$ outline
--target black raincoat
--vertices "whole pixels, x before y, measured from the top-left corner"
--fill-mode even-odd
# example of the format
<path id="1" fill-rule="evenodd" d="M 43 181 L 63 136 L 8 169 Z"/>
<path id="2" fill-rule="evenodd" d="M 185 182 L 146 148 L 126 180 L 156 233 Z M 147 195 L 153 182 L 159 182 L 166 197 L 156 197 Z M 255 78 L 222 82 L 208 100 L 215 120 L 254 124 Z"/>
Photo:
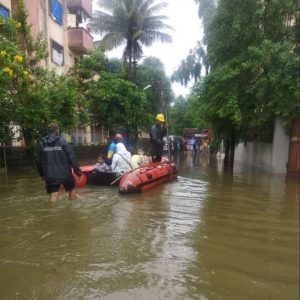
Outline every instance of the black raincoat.
<path id="1" fill-rule="evenodd" d="M 42 138 L 42 141 L 38 147 L 37 159 L 37 163 L 39 174 L 44 177 L 47 185 L 56 185 L 73 181 L 72 168 L 77 175 L 82 175 L 78 165 L 76 158 L 72 149 L 70 145 L 64 140 L 58 136 L 53 136 L 49 135 Z"/>
<path id="2" fill-rule="evenodd" d="M 163 152 L 163 147 L 165 143 L 162 138 L 166 135 L 166 131 L 164 127 L 161 127 L 155 123 L 151 128 L 150 133 L 151 152 L 151 155 L 154 156 L 161 156 Z"/>

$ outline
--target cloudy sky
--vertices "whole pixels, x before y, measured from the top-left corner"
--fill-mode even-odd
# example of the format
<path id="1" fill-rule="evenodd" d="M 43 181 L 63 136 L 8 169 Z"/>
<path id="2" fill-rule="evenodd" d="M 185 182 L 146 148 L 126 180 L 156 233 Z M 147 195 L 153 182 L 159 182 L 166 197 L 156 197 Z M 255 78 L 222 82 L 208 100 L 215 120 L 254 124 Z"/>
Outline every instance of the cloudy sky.
<path id="1" fill-rule="evenodd" d="M 160 12 L 170 18 L 166 23 L 172 26 L 175 30 L 170 32 L 173 38 L 173 42 L 171 44 L 163 43 L 157 43 L 150 47 L 143 47 L 145 57 L 146 56 L 156 56 L 164 63 L 167 75 L 170 76 L 177 67 L 181 60 L 185 58 L 189 52 L 189 49 L 194 48 L 196 44 L 196 42 L 202 38 L 202 33 L 201 24 L 197 12 L 197 7 L 194 0 L 163 0 L 168 3 L 168 7 Z M 176 95 L 186 95 L 190 89 L 182 87 L 180 84 L 173 84 L 173 89 Z M 108 54 L 109 57 L 122 57 L 122 48 L 111 50 Z"/>

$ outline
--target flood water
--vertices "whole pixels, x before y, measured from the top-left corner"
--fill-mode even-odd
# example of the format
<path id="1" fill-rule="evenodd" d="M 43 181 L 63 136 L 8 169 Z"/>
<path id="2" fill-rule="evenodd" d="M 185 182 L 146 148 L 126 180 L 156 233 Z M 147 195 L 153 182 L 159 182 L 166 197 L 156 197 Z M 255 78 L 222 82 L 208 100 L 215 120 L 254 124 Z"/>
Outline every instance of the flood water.
<path id="1" fill-rule="evenodd" d="M 72 202 L 67 200 L 67 195 L 63 192 L 55 204 L 48 204 L 43 184 L 34 172 L 14 174 L 11 170 L 6 184 L 4 174 L 0 175 L 0 299 L 188 299 L 256 299 L 278 299 L 299 300 L 299 180 L 255 170 L 246 170 L 237 165 L 233 174 L 224 173 L 219 162 L 206 157 L 198 158 L 189 155 L 178 160 L 179 174 L 178 180 L 142 194 L 130 195 L 119 195 L 117 188 L 89 186 L 80 190 L 80 198 Z"/>

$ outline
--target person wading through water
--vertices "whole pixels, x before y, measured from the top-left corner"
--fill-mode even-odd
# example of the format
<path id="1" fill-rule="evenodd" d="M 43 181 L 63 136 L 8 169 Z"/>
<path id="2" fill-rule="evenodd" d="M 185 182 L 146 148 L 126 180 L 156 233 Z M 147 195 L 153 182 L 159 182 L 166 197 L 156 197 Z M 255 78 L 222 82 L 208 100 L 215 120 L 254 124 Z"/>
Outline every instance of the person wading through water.
<path id="1" fill-rule="evenodd" d="M 47 129 L 48 135 L 42 138 L 37 151 L 37 164 L 39 173 L 43 180 L 45 180 L 46 186 L 46 190 L 49 195 L 49 202 L 55 202 L 57 199 L 58 191 L 61 185 L 64 185 L 65 190 L 69 192 L 69 199 L 75 199 L 77 196 L 75 189 L 75 185 L 72 173 L 72 167 L 76 175 L 81 176 L 82 174 L 71 146 L 63 139 L 59 135 L 59 129 L 58 125 L 53 123 L 48 125 Z"/>
<path id="2" fill-rule="evenodd" d="M 161 162 L 162 155 L 163 151 L 163 147 L 165 143 L 163 139 L 163 138 L 166 134 L 166 129 L 164 125 L 165 123 L 165 118 L 163 114 L 157 114 L 155 120 L 155 124 L 151 126 L 150 135 L 151 152 L 152 162 L 155 163 Z"/>

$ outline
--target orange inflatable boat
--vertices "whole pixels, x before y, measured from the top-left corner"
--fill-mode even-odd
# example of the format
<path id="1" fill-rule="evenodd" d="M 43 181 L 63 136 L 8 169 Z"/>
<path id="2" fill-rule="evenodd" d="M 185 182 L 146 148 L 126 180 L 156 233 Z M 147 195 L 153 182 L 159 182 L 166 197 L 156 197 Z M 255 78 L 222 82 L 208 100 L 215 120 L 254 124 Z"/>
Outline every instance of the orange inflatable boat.
<path id="1" fill-rule="evenodd" d="M 87 178 L 86 174 L 83 173 L 82 176 L 79 176 L 74 173 L 72 169 L 72 174 L 74 183 L 76 188 L 81 188 L 86 186 L 87 184 Z M 62 185 L 60 185 L 60 190 L 62 191 L 64 190 L 64 186 Z"/>
<path id="2" fill-rule="evenodd" d="M 177 173 L 178 173 L 176 165 L 172 163 L 164 162 L 159 163 L 151 165 L 137 168 L 124 174 L 121 178 L 119 185 L 119 191 L 121 194 L 134 193 L 144 192 L 156 186 L 165 182 L 171 181 L 177 178 Z"/>

